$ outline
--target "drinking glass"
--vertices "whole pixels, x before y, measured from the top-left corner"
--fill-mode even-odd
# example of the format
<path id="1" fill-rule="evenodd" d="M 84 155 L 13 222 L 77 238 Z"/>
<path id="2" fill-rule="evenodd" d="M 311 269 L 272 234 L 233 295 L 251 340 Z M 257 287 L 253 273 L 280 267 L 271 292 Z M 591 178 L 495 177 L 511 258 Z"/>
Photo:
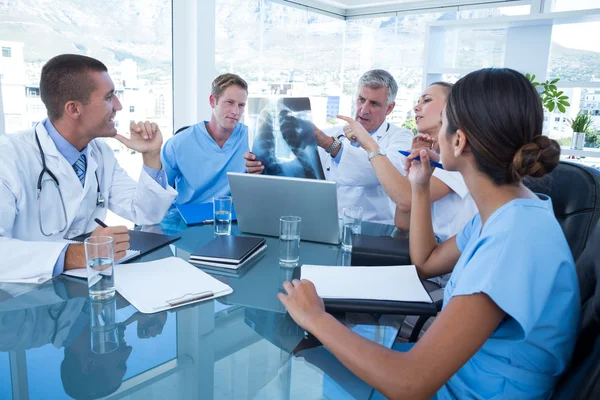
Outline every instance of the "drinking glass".
<path id="1" fill-rule="evenodd" d="M 231 235 L 232 208 L 232 200 L 231 196 L 221 196 L 213 198 L 214 218 L 214 233 L 217 235 Z"/>
<path id="2" fill-rule="evenodd" d="M 299 257 L 301 222 L 301 217 L 295 216 L 282 216 L 280 219 L 279 253 L 279 260 L 281 265 L 286 266 L 294 266 L 298 264 Z"/>
<path id="3" fill-rule="evenodd" d="M 92 236 L 84 239 L 84 244 L 88 282 L 89 295 L 92 300 L 98 300 L 107 299 L 113 297 L 115 293 L 114 274 L 114 242 L 112 237 L 108 236 Z"/>
<path id="4" fill-rule="evenodd" d="M 362 216 L 363 212 L 363 208 L 358 206 L 351 206 L 343 209 L 343 220 L 342 243 L 342 249 L 346 251 L 352 251 L 352 236 L 356 235 L 361 233 Z"/>

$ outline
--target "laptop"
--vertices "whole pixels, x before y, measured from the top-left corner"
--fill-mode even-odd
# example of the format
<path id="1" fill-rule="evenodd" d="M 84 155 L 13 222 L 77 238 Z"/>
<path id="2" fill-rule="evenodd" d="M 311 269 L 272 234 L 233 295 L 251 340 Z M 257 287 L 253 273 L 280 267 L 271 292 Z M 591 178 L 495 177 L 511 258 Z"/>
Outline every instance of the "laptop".
<path id="1" fill-rule="evenodd" d="M 279 220 L 281 216 L 292 215 L 301 217 L 301 240 L 335 244 L 339 244 L 339 229 L 336 186 L 335 182 L 321 180 L 229 172 L 227 172 L 233 201 L 236 207 L 238 228 L 243 232 L 271 236 L 279 236 Z"/>

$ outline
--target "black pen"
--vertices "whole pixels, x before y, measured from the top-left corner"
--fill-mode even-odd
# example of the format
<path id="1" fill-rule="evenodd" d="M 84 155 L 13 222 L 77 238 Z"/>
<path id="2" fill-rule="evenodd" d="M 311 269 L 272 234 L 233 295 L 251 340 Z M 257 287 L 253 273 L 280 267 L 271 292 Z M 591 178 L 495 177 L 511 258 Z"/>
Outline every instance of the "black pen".
<path id="1" fill-rule="evenodd" d="M 97 218 L 95 218 L 94 221 L 100 226 L 104 228 L 105 228 L 109 227 L 101 220 Z"/>

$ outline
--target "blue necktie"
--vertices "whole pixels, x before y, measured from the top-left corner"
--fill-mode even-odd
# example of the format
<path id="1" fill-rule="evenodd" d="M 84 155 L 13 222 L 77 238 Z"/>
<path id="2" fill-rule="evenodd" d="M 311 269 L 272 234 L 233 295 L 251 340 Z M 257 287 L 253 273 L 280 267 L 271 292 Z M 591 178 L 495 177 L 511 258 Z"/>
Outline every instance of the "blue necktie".
<path id="1" fill-rule="evenodd" d="M 73 168 L 82 185 L 83 187 L 84 185 L 85 180 L 86 162 L 86 158 L 85 154 L 81 154 L 77 161 L 73 164 Z"/>

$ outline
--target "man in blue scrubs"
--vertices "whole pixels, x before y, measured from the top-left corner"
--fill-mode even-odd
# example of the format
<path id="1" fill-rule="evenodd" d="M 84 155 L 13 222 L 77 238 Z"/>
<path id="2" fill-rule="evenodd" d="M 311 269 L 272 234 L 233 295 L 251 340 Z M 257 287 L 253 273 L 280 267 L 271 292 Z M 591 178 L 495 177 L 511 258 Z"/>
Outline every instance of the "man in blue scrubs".
<path id="1" fill-rule="evenodd" d="M 169 184 L 177 188 L 178 194 L 174 204 L 201 203 L 211 202 L 214 197 L 231 194 L 226 172 L 245 172 L 244 153 L 249 151 L 247 126 L 239 122 L 244 112 L 248 95 L 248 85 L 241 77 L 229 73 L 218 76 L 212 83 L 212 89 L 209 99 L 212 110 L 210 121 L 202 121 L 180 132 L 165 143 L 161 156 L 163 165 L 167 174 Z"/>

